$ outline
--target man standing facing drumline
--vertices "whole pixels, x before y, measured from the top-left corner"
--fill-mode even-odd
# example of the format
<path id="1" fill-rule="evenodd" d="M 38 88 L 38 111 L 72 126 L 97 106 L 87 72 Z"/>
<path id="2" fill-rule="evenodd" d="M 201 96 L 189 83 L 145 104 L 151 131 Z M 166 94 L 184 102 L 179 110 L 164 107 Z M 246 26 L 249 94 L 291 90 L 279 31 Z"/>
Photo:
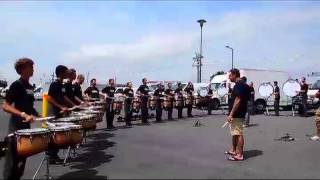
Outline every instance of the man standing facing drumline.
<path id="1" fill-rule="evenodd" d="M 245 116 L 246 115 L 249 96 L 248 88 L 247 88 L 245 83 L 240 79 L 240 73 L 238 69 L 231 69 L 230 71 L 229 78 L 231 82 L 235 82 L 235 85 L 231 93 L 231 97 L 229 109 L 229 114 L 227 118 L 226 119 L 229 124 L 232 137 L 232 149 L 228 151 L 224 152 L 226 153 L 224 154 L 231 155 L 227 158 L 232 161 L 240 161 L 244 160 L 243 153 L 244 143 L 243 128 L 243 124 Z"/>
<path id="2" fill-rule="evenodd" d="M 320 100 L 318 102 L 318 109 L 316 110 L 315 117 L 316 133 L 316 135 L 310 138 L 311 140 L 315 141 L 319 141 L 320 139 Z M 315 96 L 315 97 L 320 99 L 320 89 L 320 87 L 318 91 Z"/>
<path id="3" fill-rule="evenodd" d="M 274 81 L 274 94 L 273 92 L 274 96 L 274 106 L 275 116 L 279 116 L 279 111 L 280 95 L 280 88 L 278 86 L 278 82 L 276 81 Z"/>
<path id="4" fill-rule="evenodd" d="M 16 72 L 20 75 L 20 78 L 11 84 L 6 96 L 3 106 L 2 106 L 4 111 L 10 113 L 11 115 L 9 123 L 9 130 L 8 134 L 14 133 L 15 131 L 23 129 L 30 129 L 30 123 L 34 121 L 34 116 L 39 116 L 37 112 L 34 107 L 34 103 L 35 99 L 32 85 L 29 82 L 29 80 L 33 75 L 34 70 L 33 67 L 34 62 L 28 58 L 22 58 L 17 60 L 15 64 L 14 64 Z M 26 162 L 27 158 L 19 157 L 17 153 L 16 139 L 13 135 L 12 137 L 8 137 L 8 149 L 6 155 L 4 168 L 3 175 L 4 179 L 20 179 L 24 172 Z"/>
<path id="5" fill-rule="evenodd" d="M 106 100 L 106 113 L 107 129 L 111 129 L 116 128 L 113 126 L 114 114 L 113 105 L 115 90 L 115 84 L 114 79 L 109 79 L 108 84 L 103 90 L 102 88 L 102 92 L 105 96 Z"/>

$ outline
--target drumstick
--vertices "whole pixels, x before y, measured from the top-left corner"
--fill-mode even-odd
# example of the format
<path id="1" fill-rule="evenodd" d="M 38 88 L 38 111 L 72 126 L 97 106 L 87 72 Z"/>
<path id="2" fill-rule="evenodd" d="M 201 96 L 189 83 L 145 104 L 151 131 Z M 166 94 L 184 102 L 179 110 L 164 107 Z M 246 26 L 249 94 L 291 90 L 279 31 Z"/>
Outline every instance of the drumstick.
<path id="1" fill-rule="evenodd" d="M 56 118 L 53 116 L 49 117 L 37 118 L 36 117 L 35 121 L 38 121 L 51 120 Z"/>
<path id="2" fill-rule="evenodd" d="M 230 122 L 227 121 L 220 127 L 223 128 Z"/>

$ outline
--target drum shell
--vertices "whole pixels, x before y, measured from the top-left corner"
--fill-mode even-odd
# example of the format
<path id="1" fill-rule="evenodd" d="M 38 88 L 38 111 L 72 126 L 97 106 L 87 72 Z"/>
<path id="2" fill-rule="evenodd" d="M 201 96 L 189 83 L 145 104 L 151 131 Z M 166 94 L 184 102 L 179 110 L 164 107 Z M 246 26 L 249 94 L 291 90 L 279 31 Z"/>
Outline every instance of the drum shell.
<path id="1" fill-rule="evenodd" d="M 45 133 L 47 134 L 42 134 L 22 135 L 18 135 L 16 136 L 17 146 L 17 152 L 18 156 L 23 157 L 28 157 L 33 155 L 44 151 L 48 148 L 49 138 L 49 133 Z"/>
<path id="2" fill-rule="evenodd" d="M 151 98 L 149 100 L 149 107 L 152 111 L 153 110 L 155 109 L 157 104 L 157 100 L 155 96 L 151 96 Z"/>
<path id="3" fill-rule="evenodd" d="M 193 105 L 193 98 L 194 100 L 193 96 L 188 96 L 186 99 L 186 103 L 184 104 L 189 105 Z"/>
<path id="4" fill-rule="evenodd" d="M 169 109 L 173 107 L 173 102 L 172 98 L 166 97 L 165 96 L 163 103 L 163 107 L 165 110 Z"/>
<path id="5" fill-rule="evenodd" d="M 82 119 L 80 123 L 81 123 L 80 125 L 82 126 L 85 131 L 90 130 L 95 130 L 96 128 L 96 122 L 95 118 L 84 118 L 86 119 Z"/>
<path id="6" fill-rule="evenodd" d="M 175 102 L 175 106 L 178 107 L 183 107 L 184 103 L 183 105 L 184 101 L 183 103 L 183 98 L 181 97 L 177 98 L 176 98 Z"/>
<path id="7" fill-rule="evenodd" d="M 75 145 L 80 144 L 83 140 L 83 133 L 81 129 L 71 129 L 70 132 L 70 145 Z"/>
<path id="8" fill-rule="evenodd" d="M 59 131 L 61 130 L 57 131 L 51 130 L 50 142 L 50 146 L 57 147 L 57 148 L 61 148 L 68 147 L 70 144 L 70 129 L 66 129 L 68 130 Z"/>
<path id="9" fill-rule="evenodd" d="M 123 102 L 121 101 L 114 101 L 113 104 L 113 109 L 115 113 L 116 114 L 120 114 L 121 110 L 122 110 L 122 106 Z"/>
<path id="10" fill-rule="evenodd" d="M 136 113 L 138 113 L 140 110 L 141 106 L 141 102 L 138 100 L 134 100 L 132 103 L 132 111 Z"/>

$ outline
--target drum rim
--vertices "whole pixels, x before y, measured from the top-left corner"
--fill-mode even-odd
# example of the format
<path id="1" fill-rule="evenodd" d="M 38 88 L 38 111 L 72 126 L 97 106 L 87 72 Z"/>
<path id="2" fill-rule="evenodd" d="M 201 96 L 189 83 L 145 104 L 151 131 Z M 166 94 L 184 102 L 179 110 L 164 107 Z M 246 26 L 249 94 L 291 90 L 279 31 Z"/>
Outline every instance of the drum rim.
<path id="1" fill-rule="evenodd" d="M 288 79 L 287 81 L 283 83 L 282 88 L 282 90 L 286 96 L 290 97 L 293 97 L 298 95 L 300 93 L 296 93 L 296 95 L 292 96 L 291 95 L 289 96 L 284 90 L 285 83 L 286 84 L 290 82 L 294 82 L 298 84 L 300 86 L 299 82 L 297 80 L 293 79 Z"/>
<path id="2" fill-rule="evenodd" d="M 274 92 L 274 88 L 272 84 L 269 82 L 264 82 L 260 84 L 258 88 L 258 91 L 261 96 L 265 98 L 267 98 L 271 97 Z M 264 85 L 272 86 L 271 87 L 272 89 L 272 93 L 271 94 L 267 96 L 263 96 L 259 90 L 260 90 L 260 88 Z"/>
<path id="3" fill-rule="evenodd" d="M 66 131 L 70 130 L 69 126 L 57 126 L 55 127 L 48 127 L 49 130 L 55 132 Z"/>
<path id="4" fill-rule="evenodd" d="M 28 129 L 21 129 L 16 131 L 15 134 L 18 135 L 33 135 L 38 134 L 36 135 L 46 134 L 50 132 L 48 129 L 42 128 L 32 128 Z M 40 131 L 28 132 L 23 132 L 28 130 L 30 131 L 31 130 L 35 130 L 36 129 Z"/>

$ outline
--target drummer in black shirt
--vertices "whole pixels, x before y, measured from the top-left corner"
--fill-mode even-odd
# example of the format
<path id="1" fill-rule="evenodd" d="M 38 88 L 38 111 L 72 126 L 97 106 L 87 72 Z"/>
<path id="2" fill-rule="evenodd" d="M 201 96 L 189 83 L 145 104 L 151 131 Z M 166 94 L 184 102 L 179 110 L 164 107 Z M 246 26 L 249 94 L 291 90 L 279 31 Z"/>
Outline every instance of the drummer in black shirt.
<path id="1" fill-rule="evenodd" d="M 273 92 L 274 96 L 274 106 L 275 116 L 279 116 L 279 110 L 280 94 L 280 88 L 278 86 L 278 82 L 276 81 L 274 81 L 274 94 Z"/>
<path id="2" fill-rule="evenodd" d="M 212 89 L 211 84 L 208 86 L 208 90 L 206 98 L 207 98 L 207 105 L 208 115 L 211 115 L 212 114 L 213 104 L 213 98 L 212 100 L 213 93 Z"/>
<path id="3" fill-rule="evenodd" d="M 300 93 L 299 91 L 301 98 L 302 96 L 302 115 L 305 116 L 307 112 L 307 106 L 308 94 L 307 96 L 308 88 L 308 84 L 306 83 L 306 79 L 307 78 L 303 77 L 302 76 L 300 84 L 301 88 Z"/>
<path id="4" fill-rule="evenodd" d="M 94 98 L 95 99 L 100 98 L 100 95 L 99 90 L 96 86 L 96 79 L 91 79 L 90 82 L 90 87 L 87 88 L 84 92 L 85 95 L 90 99 L 90 98 Z"/>
<path id="5" fill-rule="evenodd" d="M 79 74 L 77 77 L 77 78 L 74 82 L 72 86 L 73 86 L 74 95 L 76 100 L 76 101 L 81 102 L 77 104 L 79 105 L 80 104 L 84 104 L 85 102 L 83 96 L 83 94 L 81 86 L 83 83 L 85 78 L 84 77 L 82 74 Z"/>
<path id="6" fill-rule="evenodd" d="M 189 82 L 187 86 L 184 91 L 186 92 L 189 97 L 191 97 L 191 103 L 186 105 L 187 107 L 187 113 L 188 117 L 193 117 L 192 112 L 193 100 L 193 96 L 194 88 L 192 82 Z"/>
<path id="7" fill-rule="evenodd" d="M 144 84 L 140 85 L 140 86 L 137 91 L 137 94 L 140 95 L 141 103 L 141 115 L 142 123 L 145 124 L 149 124 L 148 119 L 148 103 L 149 91 L 149 87 L 147 85 L 147 79 L 143 77 L 142 82 Z"/>
<path id="8" fill-rule="evenodd" d="M 128 82 L 127 84 L 127 88 L 124 89 L 123 94 L 125 96 L 124 107 L 125 117 L 125 121 L 127 126 L 132 126 L 131 122 L 132 114 L 132 109 L 131 107 L 132 101 L 134 97 L 134 92 L 132 88 L 132 82 Z"/>
<path id="9" fill-rule="evenodd" d="M 32 77 L 34 71 L 33 66 L 33 61 L 28 58 L 21 58 L 16 61 L 15 66 L 16 71 L 20 76 L 20 78 L 11 84 L 6 96 L 3 106 L 3 110 L 11 114 L 9 125 L 9 130 L 8 134 L 14 133 L 16 131 L 22 129 L 30 129 L 30 123 L 34 121 L 35 117 L 33 116 L 39 116 L 38 112 L 35 110 L 34 105 L 35 98 L 33 92 L 33 86 L 29 82 L 30 77 Z M 8 150 L 6 154 L 5 164 L 3 174 L 5 179 L 20 179 L 24 172 L 26 162 L 26 158 L 18 157 L 16 150 L 16 140 L 14 136 L 8 138 Z"/>
<path id="10" fill-rule="evenodd" d="M 77 106 L 76 105 L 76 103 L 78 103 L 75 98 L 72 82 L 75 79 L 76 75 L 76 71 L 73 69 L 69 69 L 67 72 L 67 77 L 66 82 L 63 83 L 63 88 L 65 89 L 64 94 L 64 95 L 66 98 L 66 100 L 69 105 L 69 107 Z"/>
<path id="11" fill-rule="evenodd" d="M 169 82 L 167 86 L 169 87 L 165 90 L 165 95 L 171 100 L 170 103 L 171 103 L 171 107 L 167 107 L 168 115 L 168 120 L 172 120 L 173 118 L 172 119 L 173 106 L 174 92 L 172 88 L 172 84 L 170 83 Z"/>
<path id="12" fill-rule="evenodd" d="M 67 107 L 69 104 L 68 105 L 68 100 L 64 93 L 65 93 L 65 89 L 63 86 L 63 79 L 67 78 L 68 73 L 68 69 L 67 67 L 62 65 L 58 65 L 55 71 L 57 78 L 55 81 L 51 83 L 49 88 L 48 95 L 49 108 L 48 115 L 50 116 L 54 116 L 57 118 L 63 117 L 63 115 L 67 113 L 69 111 Z M 50 164 L 54 164 L 63 162 L 63 161 L 58 155 L 59 149 L 53 148 L 54 147 L 49 147 L 48 154 L 50 157 Z"/>
<path id="13" fill-rule="evenodd" d="M 113 123 L 114 118 L 114 114 L 113 105 L 112 107 L 114 100 L 115 88 L 115 84 L 114 79 L 109 79 L 108 84 L 103 90 L 102 88 L 102 92 L 105 96 L 106 100 L 106 113 L 107 129 L 112 129 L 114 128 Z"/>
<path id="14" fill-rule="evenodd" d="M 161 122 L 162 118 L 162 104 L 163 100 L 162 99 L 164 96 L 164 88 L 162 84 L 160 83 L 159 82 L 158 86 L 153 95 L 155 96 L 157 100 L 156 105 L 156 122 Z"/>
<path id="15" fill-rule="evenodd" d="M 182 106 L 177 106 L 178 114 L 178 119 L 179 119 L 183 118 L 182 113 L 183 115 L 183 104 L 184 104 L 183 99 L 183 95 L 182 84 L 180 82 L 176 85 L 178 86 L 176 90 L 175 91 L 175 96 L 182 101 Z"/>

